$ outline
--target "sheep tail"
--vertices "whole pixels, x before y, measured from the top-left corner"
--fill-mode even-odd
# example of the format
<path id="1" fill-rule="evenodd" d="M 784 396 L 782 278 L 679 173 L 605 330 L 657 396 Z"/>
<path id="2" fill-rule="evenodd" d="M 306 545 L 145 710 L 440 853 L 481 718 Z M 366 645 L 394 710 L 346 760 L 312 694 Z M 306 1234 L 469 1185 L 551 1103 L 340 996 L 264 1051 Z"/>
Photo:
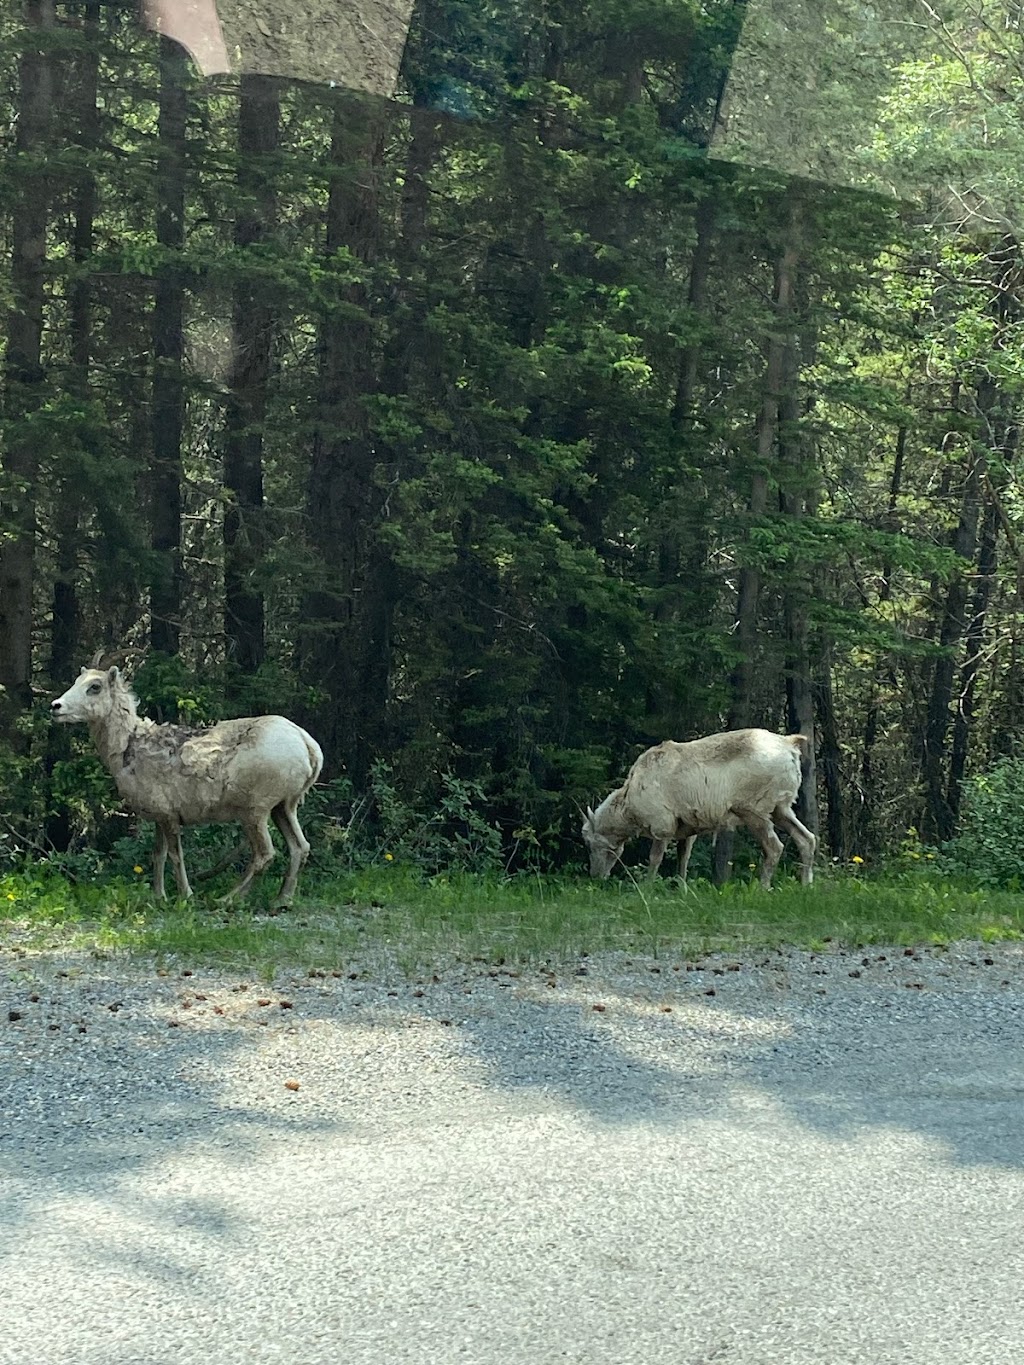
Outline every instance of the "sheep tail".
<path id="1" fill-rule="evenodd" d="M 314 786 L 320 775 L 323 765 L 323 753 L 318 743 L 303 730 L 303 738 L 305 742 L 310 763 L 311 774 L 298 799 L 303 800 L 310 789 Z"/>
<path id="2" fill-rule="evenodd" d="M 813 743 L 811 738 L 802 732 L 788 736 L 788 740 L 793 746 L 798 755 L 801 775 L 801 782 L 807 778 L 813 756 Z"/>

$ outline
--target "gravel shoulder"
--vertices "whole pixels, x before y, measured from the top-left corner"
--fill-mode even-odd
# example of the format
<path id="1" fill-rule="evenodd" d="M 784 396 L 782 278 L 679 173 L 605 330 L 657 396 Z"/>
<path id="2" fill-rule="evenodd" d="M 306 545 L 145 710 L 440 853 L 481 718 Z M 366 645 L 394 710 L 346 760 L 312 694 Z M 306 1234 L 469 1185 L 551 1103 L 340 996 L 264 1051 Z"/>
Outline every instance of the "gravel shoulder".
<path id="1" fill-rule="evenodd" d="M 527 970 L 474 962 L 419 980 L 379 969 L 371 976 L 279 976 L 271 985 L 242 973 L 3 951 L 0 955 L 0 1241 L 4 1365 L 170 1365 L 195 1359 L 318 1362 L 462 1361 L 628 1365 L 788 1362 L 986 1362 L 1015 1358 L 1024 1335 L 1020 1225 L 1024 1199 L 1024 952 L 1016 945 L 959 944 L 944 952 L 889 950 L 709 957 L 696 962 L 608 957 Z"/>

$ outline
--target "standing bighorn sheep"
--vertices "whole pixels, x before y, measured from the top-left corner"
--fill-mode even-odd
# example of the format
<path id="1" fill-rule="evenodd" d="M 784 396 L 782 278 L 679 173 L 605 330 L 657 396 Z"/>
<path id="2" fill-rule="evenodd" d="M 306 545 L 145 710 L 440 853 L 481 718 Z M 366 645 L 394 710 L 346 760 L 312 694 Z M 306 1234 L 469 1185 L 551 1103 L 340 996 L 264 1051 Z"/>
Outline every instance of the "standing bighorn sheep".
<path id="1" fill-rule="evenodd" d="M 782 736 L 759 729 L 744 729 L 718 734 L 686 743 L 667 741 L 646 751 L 634 763 L 623 786 L 612 792 L 597 809 L 586 811 L 582 834 L 589 851 L 591 875 L 607 878 L 630 836 L 645 835 L 652 839 L 649 870 L 656 874 L 670 840 L 680 843 L 680 874 L 685 882 L 686 867 L 696 834 L 723 832 L 744 823 L 762 846 L 764 857 L 760 878 L 762 886 L 769 887 L 783 848 L 775 827 L 791 834 L 801 854 L 801 882 L 812 883 L 816 838 L 792 812 L 802 779 L 801 758 L 809 743 L 803 735 Z"/>
<path id="2" fill-rule="evenodd" d="M 316 741 L 295 723 L 276 715 L 230 720 L 202 729 L 157 723 L 137 716 L 137 699 L 116 666 L 108 669 L 84 668 L 73 686 L 50 705 L 56 722 L 85 724 L 122 797 L 137 814 L 156 823 L 154 855 L 154 890 L 159 899 L 165 896 L 163 869 L 169 852 L 180 898 L 192 895 L 184 863 L 181 842 L 181 826 L 239 822 L 253 853 L 245 874 L 225 899 L 246 894 L 254 878 L 273 861 L 274 851 L 267 820 L 272 817 L 287 845 L 289 861 L 277 903 L 286 905 L 292 898 L 310 849 L 297 819 L 297 808 L 320 774 L 324 755 Z"/>

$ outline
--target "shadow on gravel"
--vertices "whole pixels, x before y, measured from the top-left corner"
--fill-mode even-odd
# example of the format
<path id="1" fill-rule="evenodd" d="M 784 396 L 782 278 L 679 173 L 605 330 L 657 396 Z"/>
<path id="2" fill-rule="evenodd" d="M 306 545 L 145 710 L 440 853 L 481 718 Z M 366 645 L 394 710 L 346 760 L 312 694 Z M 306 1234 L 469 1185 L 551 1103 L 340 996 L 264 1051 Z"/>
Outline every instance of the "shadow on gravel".
<path id="1" fill-rule="evenodd" d="M 415 1146 L 418 1132 L 444 1128 L 455 1152 L 469 1127 L 546 1112 L 610 1130 L 643 1124 L 677 1128 L 699 1143 L 709 1122 L 757 1130 L 781 1141 L 803 1129 L 844 1143 L 886 1129 L 917 1134 L 951 1162 L 1024 1166 L 1024 990 L 1018 981 L 1004 991 L 906 989 L 892 981 L 787 989 L 784 981 L 754 983 L 745 973 L 688 972 L 637 964 L 633 978 L 561 977 L 526 971 L 507 988 L 489 975 L 437 984 L 305 983 L 285 1002 L 279 989 L 253 984 L 234 995 L 222 984 L 222 1007 L 205 998 L 200 977 L 144 981 L 99 966 L 72 990 L 57 978 L 7 972 L 0 1021 L 0 1256 L 15 1255 L 27 1237 L 82 1247 L 83 1271 L 128 1267 L 151 1283 L 199 1293 L 200 1248 L 232 1252 L 255 1234 L 231 1199 L 232 1172 L 251 1187 L 261 1159 L 288 1159 L 288 1149 L 321 1135 L 334 1160 L 347 1148 L 390 1142 Z M 298 1093 L 286 1087 L 292 1074 L 302 1077 Z"/>
<path id="2" fill-rule="evenodd" d="M 1024 1168 L 1024 1051 L 1021 1046 L 1024 1000 L 1019 989 L 997 995 L 987 992 L 945 992 L 928 988 L 913 993 L 893 986 L 868 988 L 857 1002 L 792 1003 L 787 1009 L 791 1035 L 767 1056 L 747 1059 L 743 1067 L 743 1082 L 775 1100 L 795 1123 L 833 1139 L 854 1140 L 867 1131 L 899 1129 L 940 1145 L 947 1160 L 961 1164 Z M 749 1018 L 755 1008 L 749 1001 L 744 1007 Z"/>
<path id="3" fill-rule="evenodd" d="M 186 1291 L 193 1280 L 196 1246 L 216 1241 L 225 1251 L 250 1235 L 222 1200 L 204 1188 L 203 1168 L 213 1162 L 244 1170 L 269 1143 L 287 1143 L 292 1136 L 339 1131 L 339 1121 L 303 1104 L 285 1088 L 289 1057 L 267 1056 L 258 1044 L 272 1043 L 284 1025 L 276 1018 L 269 1032 L 245 1015 L 259 1013 L 256 1004 L 241 1006 L 234 1017 L 215 1015 L 201 988 L 189 979 L 170 979 L 158 986 L 100 968 L 88 970 L 88 985 L 9 971 L 4 974 L 0 1023 L 0 1257 L 16 1256 L 23 1237 L 75 1245 L 83 1250 L 82 1271 L 120 1266 L 154 1282 Z M 226 1098 L 222 1078 L 242 1070 L 245 1074 L 242 1099 Z M 254 985 L 242 1001 L 262 992 Z"/>
<path id="4" fill-rule="evenodd" d="M 514 1009 L 468 1012 L 458 1022 L 456 1046 L 482 1066 L 492 1087 L 511 1096 L 528 1093 L 611 1126 L 639 1123 L 682 1124 L 716 1118 L 738 1125 L 764 1125 L 764 1106 L 750 1108 L 748 1096 L 760 1097 L 794 1124 L 834 1140 L 853 1141 L 869 1130 L 899 1129 L 940 1145 L 947 1159 L 960 1163 L 1024 1167 L 1024 982 L 1003 990 L 906 989 L 905 980 L 867 982 L 839 991 L 752 989 L 740 975 L 667 973 L 649 986 L 638 972 L 635 990 L 598 988 L 600 1000 L 565 1000 L 555 988 L 515 1002 Z"/>
<path id="5" fill-rule="evenodd" d="M 683 1023 L 675 1016 L 638 1007 L 635 998 L 603 991 L 600 1011 L 591 1004 L 557 999 L 517 1000 L 513 1009 L 496 1016 L 468 1016 L 459 1021 L 459 1044 L 467 1055 L 482 1063 L 492 1086 L 513 1096 L 528 1092 L 577 1111 L 608 1127 L 646 1121 L 672 1123 L 705 1114 L 708 1103 L 697 1087 L 704 1078 L 717 1074 L 726 1066 L 734 1031 L 729 1020 L 708 1009 L 698 1024 Z M 770 1046 L 775 1031 L 769 1027 L 766 1038 L 755 1046 Z"/>

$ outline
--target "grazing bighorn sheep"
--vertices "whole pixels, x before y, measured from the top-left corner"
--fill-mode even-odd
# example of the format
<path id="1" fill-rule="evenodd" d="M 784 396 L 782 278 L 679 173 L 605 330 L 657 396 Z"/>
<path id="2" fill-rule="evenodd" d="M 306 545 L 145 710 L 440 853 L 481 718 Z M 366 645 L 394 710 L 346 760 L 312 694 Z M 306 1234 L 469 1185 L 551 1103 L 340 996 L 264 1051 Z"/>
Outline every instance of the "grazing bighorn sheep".
<path id="1" fill-rule="evenodd" d="M 634 763 L 623 786 L 612 792 L 595 811 L 588 806 L 581 834 L 589 850 L 591 876 L 607 877 L 630 837 L 643 834 L 653 839 L 648 867 L 651 875 L 657 874 L 669 841 L 680 842 L 680 875 L 684 881 L 693 841 L 698 834 L 721 832 L 745 824 L 764 850 L 760 884 L 769 887 L 783 847 L 774 826 L 791 834 L 800 851 L 802 884 L 812 883 L 816 838 L 797 818 L 791 809 L 801 786 L 801 757 L 809 743 L 803 735 L 782 736 L 759 729 L 744 729 L 718 734 L 686 743 L 667 741 L 646 751 Z"/>
<path id="2" fill-rule="evenodd" d="M 256 876 L 273 861 L 274 851 L 267 820 L 272 817 L 287 845 L 289 860 L 277 904 L 291 901 L 310 848 L 297 819 L 297 808 L 320 774 L 324 755 L 315 740 L 295 723 L 276 715 L 225 721 L 204 729 L 157 723 L 137 716 L 138 701 L 118 668 L 83 668 L 75 684 L 51 704 L 51 714 L 58 723 L 84 722 L 124 801 L 141 817 L 155 821 L 154 892 L 164 899 L 164 867 L 169 851 L 180 898 L 192 895 L 182 855 L 181 826 L 239 822 L 253 854 L 243 877 L 224 899 L 246 894 Z"/>

